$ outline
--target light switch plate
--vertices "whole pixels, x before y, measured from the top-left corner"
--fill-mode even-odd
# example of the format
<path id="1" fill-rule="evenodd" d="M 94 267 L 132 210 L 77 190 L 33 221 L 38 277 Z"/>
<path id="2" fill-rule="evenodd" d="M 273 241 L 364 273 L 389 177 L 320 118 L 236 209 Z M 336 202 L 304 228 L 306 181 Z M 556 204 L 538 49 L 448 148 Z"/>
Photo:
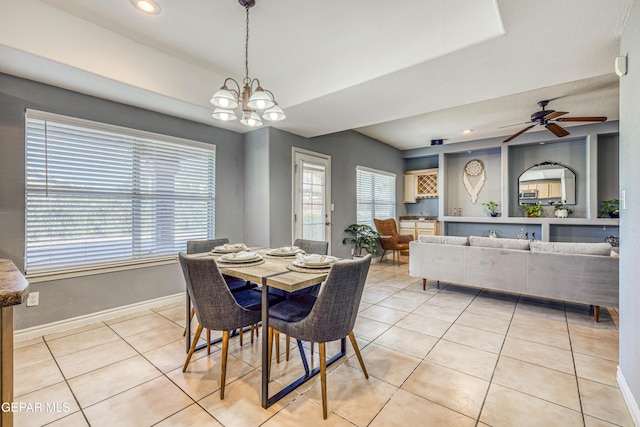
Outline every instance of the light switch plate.
<path id="1" fill-rule="evenodd" d="M 620 208 L 623 209 L 627 209 L 626 204 L 626 190 L 622 190 L 621 192 L 620 201 Z"/>
<path id="2" fill-rule="evenodd" d="M 39 292 L 30 292 L 28 296 L 28 298 L 26 304 L 27 307 L 33 306 L 37 306 L 39 303 Z"/>

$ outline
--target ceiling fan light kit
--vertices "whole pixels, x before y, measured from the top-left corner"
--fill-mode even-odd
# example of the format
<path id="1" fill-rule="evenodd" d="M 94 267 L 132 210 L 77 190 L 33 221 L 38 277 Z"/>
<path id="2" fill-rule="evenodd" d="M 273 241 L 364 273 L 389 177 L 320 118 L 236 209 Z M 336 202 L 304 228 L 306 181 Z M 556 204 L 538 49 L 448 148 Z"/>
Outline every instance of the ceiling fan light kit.
<path id="1" fill-rule="evenodd" d="M 567 130 L 560 126 L 554 122 L 603 122 L 607 120 L 607 117 L 603 116 L 568 117 L 560 117 L 569 113 L 566 112 L 551 110 L 545 110 L 550 100 L 543 100 L 538 102 L 541 110 L 533 113 L 531 116 L 531 121 L 533 124 L 512 135 L 503 141 L 505 143 L 514 139 L 537 125 L 541 125 L 544 126 L 557 137 L 563 137 L 570 134 Z"/>
<path id="2" fill-rule="evenodd" d="M 278 122 L 286 119 L 285 113 L 275 100 L 272 92 L 263 88 L 258 79 L 249 77 L 248 62 L 249 28 L 249 9 L 255 5 L 255 0 L 239 0 L 240 5 L 244 7 L 246 11 L 245 63 L 245 76 L 242 82 L 242 86 L 234 79 L 230 77 L 226 78 L 222 86 L 212 97 L 209 102 L 216 108 L 212 114 L 212 118 L 223 121 L 230 121 L 240 119 L 241 124 L 251 127 L 259 127 L 263 125 L 263 120 Z M 262 110 L 262 116 L 257 112 Z M 240 111 L 236 111 L 239 107 Z"/>

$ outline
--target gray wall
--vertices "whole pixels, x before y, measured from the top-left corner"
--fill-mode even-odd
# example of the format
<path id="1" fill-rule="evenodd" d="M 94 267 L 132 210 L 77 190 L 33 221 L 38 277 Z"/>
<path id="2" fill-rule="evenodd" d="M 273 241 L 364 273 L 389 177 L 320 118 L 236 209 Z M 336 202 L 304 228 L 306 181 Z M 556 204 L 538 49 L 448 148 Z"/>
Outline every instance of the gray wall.
<path id="1" fill-rule="evenodd" d="M 637 187 L 640 182 L 640 105 L 638 101 L 640 97 L 640 3 L 635 1 L 622 35 L 621 46 L 621 55 L 628 55 L 628 74 L 620 79 L 620 189 L 627 192 L 626 208 L 621 211 L 620 220 L 621 246 L 620 273 L 620 350 L 619 363 L 620 369 L 629 387 L 636 405 L 640 405 L 640 335 L 637 330 L 640 323 L 640 283 L 640 264 L 638 260 L 640 253 L 640 199 Z M 640 423 L 638 418 L 635 423 Z"/>
<path id="2" fill-rule="evenodd" d="M 598 135 L 598 148 L 597 152 L 598 160 L 598 203 L 619 197 L 619 134 L 611 134 L 607 135 Z"/>
<path id="3" fill-rule="evenodd" d="M 242 215 L 237 214 L 243 210 L 244 150 L 242 135 L 205 125 L 93 97 L 0 73 L 0 257 L 10 259 L 22 270 L 25 243 L 24 228 L 24 163 L 24 112 L 29 108 L 215 144 L 217 148 L 217 181 L 225 184 L 216 186 L 216 233 L 240 241 L 243 237 Z M 15 312 L 15 325 L 19 329 L 91 313 L 173 294 L 184 291 L 184 284 L 177 264 L 30 284 L 31 290 L 40 292 L 40 305 L 35 307 L 19 306 Z"/>
<path id="4" fill-rule="evenodd" d="M 245 244 L 253 246 L 268 247 L 270 239 L 270 217 L 269 202 L 270 198 L 269 177 L 269 130 L 265 128 L 245 134 L 245 170 L 244 193 L 244 205 L 246 209 L 244 216 L 244 235 L 242 240 Z M 242 210 L 237 210 L 236 215 L 243 216 Z"/>
<path id="5" fill-rule="evenodd" d="M 350 247 L 343 245 L 344 229 L 356 221 L 356 166 L 364 166 L 389 172 L 396 174 L 397 216 L 406 214 L 403 202 L 403 164 L 401 151 L 354 131 L 347 131 L 309 139 L 271 128 L 269 136 L 270 192 L 271 232 L 270 246 L 290 245 L 292 202 L 291 198 L 292 166 L 292 146 L 331 156 L 332 202 L 336 208 L 332 213 L 331 252 L 334 256 L 350 257 Z"/>

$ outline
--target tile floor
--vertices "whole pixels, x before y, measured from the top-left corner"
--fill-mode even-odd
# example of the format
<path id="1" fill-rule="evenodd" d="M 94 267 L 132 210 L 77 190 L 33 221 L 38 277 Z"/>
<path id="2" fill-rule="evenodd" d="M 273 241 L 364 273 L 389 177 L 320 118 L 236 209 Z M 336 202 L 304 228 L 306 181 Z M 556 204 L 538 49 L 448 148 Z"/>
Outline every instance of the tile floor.
<path id="1" fill-rule="evenodd" d="M 322 421 L 319 378 L 313 379 L 267 411 L 260 406 L 260 340 L 240 346 L 237 337 L 231 340 L 225 401 L 219 399 L 220 348 L 216 346 L 209 357 L 204 349 L 195 355 L 186 374 L 181 369 L 185 356 L 182 334 L 185 323 L 183 306 L 178 304 L 15 344 L 15 394 L 17 402 L 49 404 L 49 408 L 15 414 L 15 426 L 256 426 L 569 426 L 634 426 L 616 381 L 618 353 L 617 311 L 602 310 L 600 323 L 594 323 L 586 307 L 442 284 L 428 283 L 427 291 L 422 291 L 421 281 L 408 277 L 406 262 L 396 267 L 387 262 L 371 266 L 355 330 L 370 377 L 366 381 L 348 342 L 348 357 L 330 368 L 328 376 L 329 420 Z M 272 390 L 301 374 L 300 354 L 293 348 L 291 361 L 274 364 Z M 317 353 L 311 361 L 317 363 Z"/>

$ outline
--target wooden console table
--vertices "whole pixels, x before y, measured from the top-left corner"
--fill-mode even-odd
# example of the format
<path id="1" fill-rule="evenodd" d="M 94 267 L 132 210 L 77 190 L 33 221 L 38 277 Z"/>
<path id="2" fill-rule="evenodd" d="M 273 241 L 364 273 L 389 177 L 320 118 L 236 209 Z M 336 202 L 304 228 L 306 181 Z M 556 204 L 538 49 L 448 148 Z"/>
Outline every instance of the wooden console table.
<path id="1" fill-rule="evenodd" d="M 11 404 L 13 401 L 13 306 L 21 304 L 26 301 L 28 294 L 28 282 L 22 274 L 10 260 L 4 259 L 0 259 L 0 305 L 1 309 L 0 320 L 0 372 L 1 376 L 0 385 L 0 402 L 6 402 Z M 10 411 L 2 411 L 0 417 L 0 426 L 5 427 L 11 427 L 13 424 L 13 413 Z"/>

